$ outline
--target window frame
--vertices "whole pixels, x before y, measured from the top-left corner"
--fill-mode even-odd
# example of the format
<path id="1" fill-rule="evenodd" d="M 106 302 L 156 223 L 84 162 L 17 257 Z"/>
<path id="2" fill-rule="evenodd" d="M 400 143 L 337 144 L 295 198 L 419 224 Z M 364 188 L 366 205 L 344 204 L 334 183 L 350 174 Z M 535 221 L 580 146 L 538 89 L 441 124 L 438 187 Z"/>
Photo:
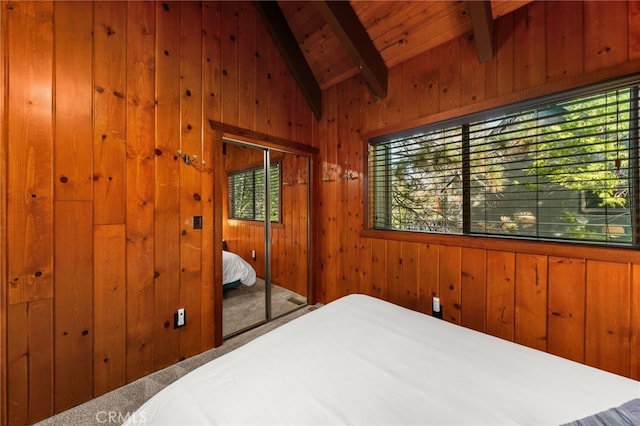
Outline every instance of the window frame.
<path id="1" fill-rule="evenodd" d="M 256 184 L 255 173 L 258 172 L 264 171 L 264 166 L 256 166 L 233 171 L 227 173 L 227 180 L 226 184 L 227 190 L 227 202 L 228 206 L 227 211 L 228 220 L 244 221 L 262 223 L 266 222 L 267 218 L 261 219 L 256 218 Z M 234 205 L 234 195 L 230 181 L 234 177 L 243 174 L 247 174 L 252 172 L 253 176 L 252 190 L 253 206 L 253 218 L 243 217 L 237 217 L 231 213 L 235 212 Z M 273 224 L 282 224 L 282 159 L 271 161 L 269 169 L 275 165 L 279 169 L 277 187 L 278 194 L 277 201 L 277 220 L 269 220 Z M 271 207 L 273 210 L 274 202 L 274 198 L 272 194 L 271 199 Z"/>
<path id="2" fill-rule="evenodd" d="M 636 174 L 629 178 L 630 191 L 629 200 L 631 207 L 629 208 L 631 233 L 631 242 L 619 243 L 612 241 L 600 241 L 573 239 L 551 238 L 538 235 L 533 237 L 524 235 L 479 233 L 471 231 L 471 217 L 469 197 L 469 173 L 462 173 L 462 179 L 468 181 L 463 185 L 462 232 L 456 233 L 401 229 L 392 229 L 388 222 L 384 228 L 375 227 L 375 215 L 379 208 L 372 200 L 376 189 L 374 182 L 376 177 L 370 176 L 371 164 L 370 154 L 364 155 L 364 168 L 366 172 L 364 183 L 364 204 L 366 220 L 362 236 L 379 237 L 398 240 L 429 240 L 458 239 L 466 240 L 482 238 L 534 243 L 558 243 L 562 245 L 599 246 L 615 249 L 640 249 L 640 206 L 638 201 L 640 184 L 639 159 L 637 153 L 640 148 L 639 128 L 630 125 L 629 135 L 630 147 L 635 153 L 629 157 L 629 169 L 636 170 Z M 383 145 L 395 140 L 406 139 L 424 134 L 454 127 L 463 127 L 476 122 L 488 120 L 504 115 L 520 113 L 536 109 L 540 110 L 551 105 L 582 97 L 614 91 L 634 86 L 632 101 L 636 103 L 636 108 L 631 108 L 629 120 L 638 122 L 640 87 L 640 74 L 634 74 L 621 78 L 598 82 L 581 87 L 535 97 L 531 99 L 491 108 L 438 121 L 389 133 L 379 133 L 364 140 L 368 153 L 372 146 Z M 463 161 L 469 161 L 469 144 L 463 142 Z M 392 197 L 389 181 L 385 192 L 387 200 Z M 582 195 L 580 210 L 584 207 Z M 387 216 L 386 222 L 391 221 L 391 216 Z M 463 138 L 469 134 L 463 131 Z"/>

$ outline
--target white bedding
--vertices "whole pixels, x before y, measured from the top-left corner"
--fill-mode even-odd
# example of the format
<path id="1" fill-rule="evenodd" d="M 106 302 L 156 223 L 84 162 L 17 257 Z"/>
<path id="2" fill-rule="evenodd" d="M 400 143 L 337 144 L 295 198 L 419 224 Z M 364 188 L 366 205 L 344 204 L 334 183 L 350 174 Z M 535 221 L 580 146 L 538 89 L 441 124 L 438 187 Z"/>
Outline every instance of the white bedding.
<path id="1" fill-rule="evenodd" d="M 241 257 L 233 252 L 223 251 L 223 257 L 222 280 L 223 284 L 233 283 L 239 280 L 246 286 L 253 286 L 256 281 L 256 272 L 252 266 Z"/>
<path id="2" fill-rule="evenodd" d="M 195 370 L 167 387 L 142 406 L 130 419 L 130 424 L 201 425 L 229 424 L 238 425 L 447 425 L 545 425 L 569 422 L 621 404 L 640 395 L 640 382 L 609 373 L 458 326 L 363 295 L 350 295 L 303 316 Z"/>

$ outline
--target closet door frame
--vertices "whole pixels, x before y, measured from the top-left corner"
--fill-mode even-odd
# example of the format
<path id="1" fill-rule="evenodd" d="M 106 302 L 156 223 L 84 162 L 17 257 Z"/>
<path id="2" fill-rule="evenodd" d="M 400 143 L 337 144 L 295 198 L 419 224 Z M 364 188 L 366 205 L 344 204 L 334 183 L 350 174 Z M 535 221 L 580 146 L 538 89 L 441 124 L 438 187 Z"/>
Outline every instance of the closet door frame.
<path id="1" fill-rule="evenodd" d="M 302 156 L 307 158 L 308 177 L 307 204 L 308 215 L 307 224 L 307 243 L 308 249 L 307 264 L 307 305 L 316 304 L 316 278 L 313 269 L 313 265 L 317 264 L 316 253 L 314 249 L 314 236 L 317 223 L 317 215 L 313 214 L 311 203 L 314 194 L 318 194 L 319 170 L 319 149 L 296 142 L 244 129 L 215 121 L 209 119 L 209 123 L 213 131 L 213 142 L 214 162 L 213 166 L 214 182 L 213 200 L 214 206 L 214 222 L 213 226 L 214 240 L 213 244 L 214 256 L 213 274 L 215 283 L 221 283 L 222 279 L 222 196 L 226 183 L 222 147 L 226 140 L 265 150 L 265 158 L 269 161 L 269 150 L 279 151 L 284 153 Z M 214 315 L 213 340 L 216 347 L 223 343 L 222 324 L 223 293 L 221 285 L 213 285 L 213 307 Z M 270 222 L 265 221 L 265 250 L 270 244 Z M 266 302 L 267 320 L 270 320 L 270 284 L 267 288 Z M 269 271 L 270 265 L 265 264 L 266 271 Z M 268 272 L 266 278 L 270 278 Z"/>

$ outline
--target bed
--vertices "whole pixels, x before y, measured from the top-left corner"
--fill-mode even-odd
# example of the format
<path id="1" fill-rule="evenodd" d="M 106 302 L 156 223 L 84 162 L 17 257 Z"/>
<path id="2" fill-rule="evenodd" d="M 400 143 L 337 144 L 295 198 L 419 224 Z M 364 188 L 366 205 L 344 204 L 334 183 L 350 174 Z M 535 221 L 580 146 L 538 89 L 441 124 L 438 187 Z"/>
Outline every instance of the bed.
<path id="1" fill-rule="evenodd" d="M 468 329 L 364 295 L 349 295 L 294 320 L 191 372 L 156 394 L 129 418 L 129 424 L 196 425 L 339 425 L 511 425 L 515 424 L 538 425 L 561 424 L 584 418 L 640 399 L 640 382 L 616 375 Z"/>
<path id="2" fill-rule="evenodd" d="M 237 287 L 242 284 L 249 286 L 253 286 L 256 281 L 256 271 L 250 264 L 237 254 L 223 250 L 223 255 L 222 280 L 224 289 L 228 289 Z"/>

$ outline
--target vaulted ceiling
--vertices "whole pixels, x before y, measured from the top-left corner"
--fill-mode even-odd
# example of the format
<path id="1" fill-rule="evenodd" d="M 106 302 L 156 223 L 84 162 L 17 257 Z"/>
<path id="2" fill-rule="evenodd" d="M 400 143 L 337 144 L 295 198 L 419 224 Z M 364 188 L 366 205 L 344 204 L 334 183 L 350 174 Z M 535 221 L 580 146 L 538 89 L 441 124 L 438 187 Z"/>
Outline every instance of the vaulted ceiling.
<path id="1" fill-rule="evenodd" d="M 319 119 L 321 112 L 321 91 L 361 72 L 375 96 L 386 97 L 387 69 L 448 41 L 467 33 L 473 33 L 478 51 L 479 61 L 484 62 L 493 58 L 493 20 L 528 3 L 532 0 L 410 1 L 258 1 L 254 3 L 314 112 Z"/>

